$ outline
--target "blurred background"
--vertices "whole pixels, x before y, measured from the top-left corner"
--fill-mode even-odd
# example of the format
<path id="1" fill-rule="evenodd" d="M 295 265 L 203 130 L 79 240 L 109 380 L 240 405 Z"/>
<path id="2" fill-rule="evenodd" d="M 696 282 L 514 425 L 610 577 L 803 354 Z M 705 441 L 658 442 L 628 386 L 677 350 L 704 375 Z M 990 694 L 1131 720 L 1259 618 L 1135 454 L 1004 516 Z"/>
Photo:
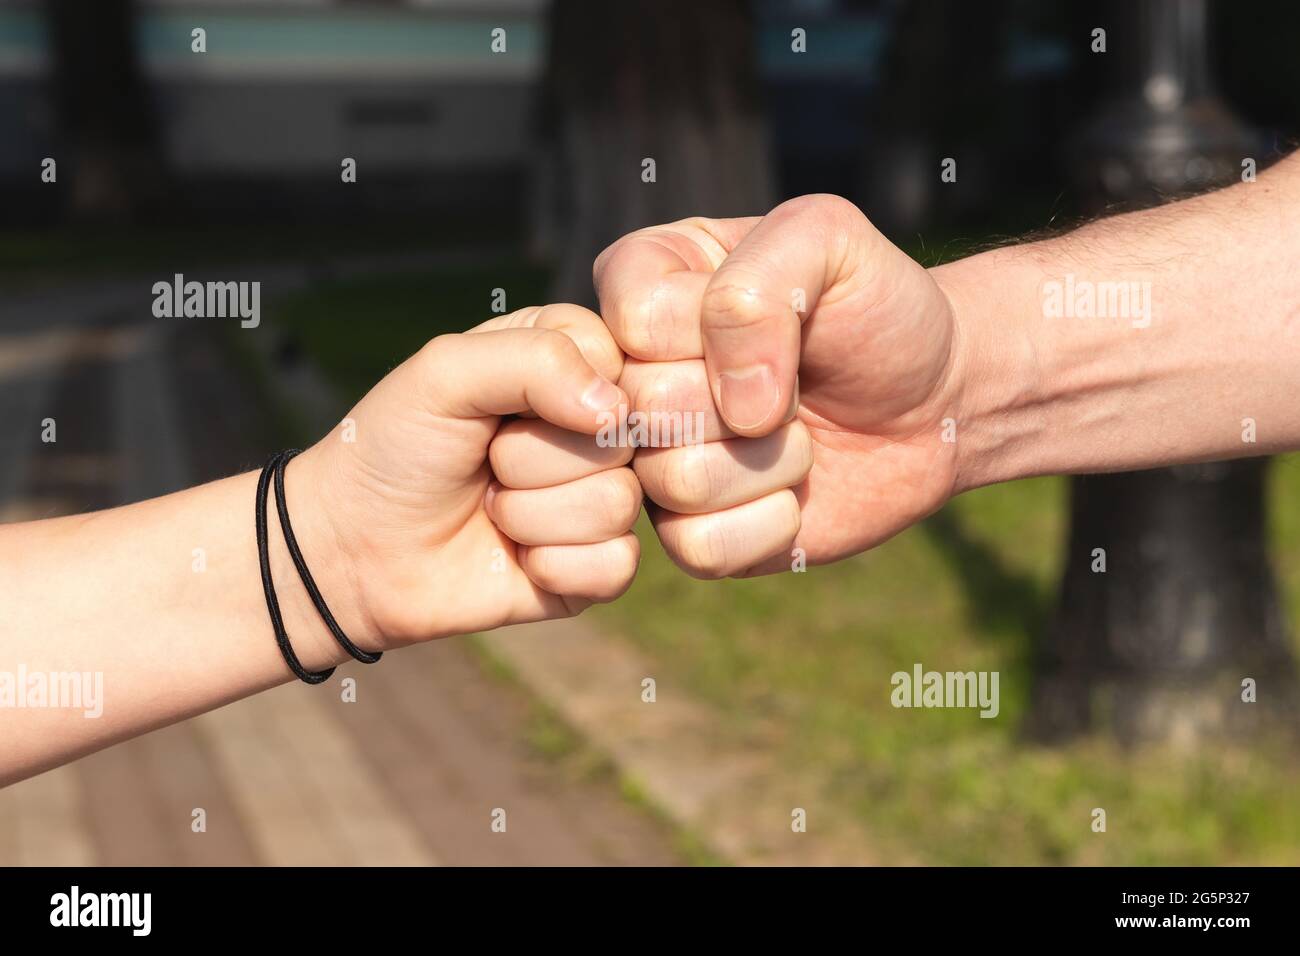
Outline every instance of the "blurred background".
<path id="1" fill-rule="evenodd" d="M 924 265 L 1237 180 L 1290 151 L 1300 126 L 1300 6 L 1180 0 L 1047 4 L 1025 0 L 669 0 L 644 5 L 563 0 L 0 0 L 0 516 L 11 521 L 110 506 L 259 465 L 271 449 L 311 441 L 388 370 L 433 336 L 482 322 L 503 295 L 508 309 L 562 299 L 592 305 L 591 259 L 625 231 L 686 216 L 755 215 L 804 192 L 841 193 Z M 610 659 L 634 660 L 708 718 L 699 764 L 744 763 L 744 790 L 755 802 L 805 790 L 822 835 L 854 833 L 847 862 L 987 864 L 1300 863 L 1296 658 L 1300 605 L 1300 468 L 1288 458 L 1093 478 L 1035 480 L 973 492 L 878 550 L 829 568 L 747 582 L 693 582 L 670 565 L 646 528 L 642 574 L 626 598 L 583 619 Z M 0 863 L 712 863 L 795 860 L 788 816 L 760 819 L 690 773 L 683 740 L 645 726 L 631 755 L 593 735 L 556 687 L 476 638 L 418 650 L 364 678 L 369 692 L 349 707 L 287 687 L 0 791 Z M 919 662 L 929 669 L 1001 673 L 1001 715 L 892 709 L 890 675 Z M 153 282 L 187 278 L 262 282 L 262 324 L 153 318 Z M 190 809 L 202 806 L 227 823 L 220 839 L 192 840 Z M 508 842 L 488 834 L 490 808 L 521 807 Z M 46 417 L 57 421 L 58 443 L 40 441 Z"/>

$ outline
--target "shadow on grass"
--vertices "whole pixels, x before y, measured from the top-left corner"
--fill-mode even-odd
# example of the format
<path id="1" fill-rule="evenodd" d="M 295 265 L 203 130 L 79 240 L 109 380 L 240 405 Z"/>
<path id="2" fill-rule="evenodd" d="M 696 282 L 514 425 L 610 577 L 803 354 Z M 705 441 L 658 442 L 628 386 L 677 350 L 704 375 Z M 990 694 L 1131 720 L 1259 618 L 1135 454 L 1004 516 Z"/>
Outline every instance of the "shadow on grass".
<path id="1" fill-rule="evenodd" d="M 922 529 L 962 588 L 968 619 L 981 638 L 995 638 L 1001 643 L 1014 645 L 1015 667 L 1027 671 L 1031 664 L 1035 642 L 1046 626 L 1051 610 L 1050 598 L 1029 575 L 1011 570 L 993 548 L 969 533 L 952 508 L 946 508 L 925 520 Z"/>

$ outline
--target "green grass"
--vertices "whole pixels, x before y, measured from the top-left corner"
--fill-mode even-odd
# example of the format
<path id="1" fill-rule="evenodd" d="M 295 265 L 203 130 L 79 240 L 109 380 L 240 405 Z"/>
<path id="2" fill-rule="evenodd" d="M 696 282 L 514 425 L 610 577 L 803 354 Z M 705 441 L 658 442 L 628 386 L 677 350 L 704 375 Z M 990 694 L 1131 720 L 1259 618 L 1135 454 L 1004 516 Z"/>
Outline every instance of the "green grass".
<path id="1" fill-rule="evenodd" d="M 543 302 L 550 275 L 545 269 L 510 262 L 472 267 L 331 282 L 290 297 L 275 308 L 272 320 L 287 329 L 315 358 L 350 399 L 358 398 L 386 373 L 438 334 L 463 331 L 491 317 L 492 289 L 504 288 L 509 311 Z"/>
<path id="2" fill-rule="evenodd" d="M 643 522 L 644 558 L 637 582 L 622 600 L 592 612 L 601 626 L 623 635 L 653 657 L 666 679 L 680 681 L 723 714 L 722 733 L 742 737 L 759 717 L 782 727 L 775 756 L 784 776 L 814 773 L 829 778 L 839 814 L 858 819 L 877 842 L 879 860 L 969 864 L 1284 864 L 1300 860 L 1300 767 L 1277 744 L 1203 748 L 1189 755 L 1151 748 L 1127 752 L 1095 739 L 1049 749 L 1023 740 L 1034 643 L 1052 605 L 1063 550 L 1065 481 L 1040 479 L 990 488 L 964 496 L 933 518 L 874 551 L 829 567 L 748 581 L 696 582 L 673 568 Z M 288 301 L 276 315 L 354 396 L 431 336 L 485 319 L 490 288 L 506 286 L 511 308 L 542 301 L 545 274 L 504 264 L 448 274 L 331 284 Z M 1001 673 L 1001 716 L 983 721 L 971 709 L 898 710 L 889 705 L 890 675 L 919 662 L 934 670 L 995 670 Z M 1300 457 L 1278 459 L 1270 486 L 1271 539 L 1294 635 L 1300 628 Z M 539 720 L 533 742 L 538 751 L 562 758 L 575 744 L 549 720 Z M 1107 833 L 1090 830 L 1092 808 L 1107 810 Z"/>
<path id="3" fill-rule="evenodd" d="M 1290 864 L 1300 857 L 1300 769 L 1279 744 L 1203 748 L 1192 756 L 1150 748 L 1127 752 L 1094 739 L 1059 748 L 1038 747 L 1022 740 L 1034 638 L 1054 595 L 1064 530 L 1064 481 L 1041 479 L 984 489 L 956 500 L 947 511 L 874 551 L 831 566 L 755 580 L 698 583 L 674 568 L 648 533 L 639 577 L 624 599 L 594 612 L 599 620 L 657 657 L 665 673 L 722 709 L 736 734 L 756 718 L 775 719 L 784 728 L 781 762 L 791 774 L 812 772 L 828 776 L 844 812 L 858 818 L 879 843 L 881 862 L 910 860 L 954 864 Z M 962 709 L 898 710 L 889 705 L 890 675 L 919 662 L 934 670 L 1000 670 L 1002 715 L 990 721 Z M 1274 550 L 1290 609 L 1300 608 L 1300 459 L 1279 460 L 1271 489 Z M 1107 833 L 1090 831 L 1092 808 L 1107 810 Z"/>

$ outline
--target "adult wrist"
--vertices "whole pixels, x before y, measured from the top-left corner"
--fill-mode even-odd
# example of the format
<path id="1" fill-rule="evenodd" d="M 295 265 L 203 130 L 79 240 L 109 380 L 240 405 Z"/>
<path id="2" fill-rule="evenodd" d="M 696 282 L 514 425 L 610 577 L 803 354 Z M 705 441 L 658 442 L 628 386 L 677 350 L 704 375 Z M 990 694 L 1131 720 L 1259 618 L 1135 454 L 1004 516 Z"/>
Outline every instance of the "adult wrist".
<path id="1" fill-rule="evenodd" d="M 1056 239 L 995 250 L 934 269 L 931 273 L 950 300 L 961 344 L 955 493 L 995 482 L 1037 475 L 1129 470 L 1274 452 L 1300 445 L 1300 424 L 1291 395 L 1300 344 L 1293 319 L 1300 283 L 1280 264 L 1293 260 L 1300 245 L 1300 230 L 1280 213 L 1291 182 L 1284 176 L 1274 193 L 1240 186 L 1180 203 L 1100 221 Z"/>
<path id="2" fill-rule="evenodd" d="M 977 488 L 1038 473 L 1034 464 L 1034 448 L 1046 425 L 1043 416 L 1037 412 L 1043 393 L 1042 372 L 1032 324 L 1041 307 L 1038 298 L 1044 272 L 1020 248 L 993 250 L 928 270 L 948 300 L 954 321 L 954 357 L 952 363 L 949 415 L 954 421 L 956 461 L 952 495 Z"/>

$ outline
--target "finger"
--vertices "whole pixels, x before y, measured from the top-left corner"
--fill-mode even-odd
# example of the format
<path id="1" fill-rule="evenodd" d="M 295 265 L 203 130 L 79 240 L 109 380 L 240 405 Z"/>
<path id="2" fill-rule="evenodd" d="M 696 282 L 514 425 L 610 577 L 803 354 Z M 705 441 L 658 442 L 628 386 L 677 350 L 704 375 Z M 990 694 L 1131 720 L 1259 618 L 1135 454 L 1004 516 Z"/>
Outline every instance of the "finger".
<path id="1" fill-rule="evenodd" d="M 624 237 L 603 251 L 595 262 L 592 273 L 602 316 L 622 349 L 636 358 L 652 361 L 702 357 L 703 353 L 699 330 L 700 303 L 711 274 L 759 219 L 755 218 L 711 220 L 691 219 L 641 230 Z"/>
<path id="2" fill-rule="evenodd" d="M 747 578 L 764 576 L 793 570 L 796 564 L 795 557 L 799 547 L 799 540 L 797 536 L 788 545 L 769 557 L 744 570 L 733 575 L 738 578 Z"/>
<path id="3" fill-rule="evenodd" d="M 506 488 L 521 489 L 544 488 L 569 482 L 603 471 L 625 465 L 633 458 L 633 446 L 616 444 L 617 430 L 612 430 L 593 436 L 564 429 L 543 421 L 519 419 L 500 426 L 489 447 L 489 461 L 497 480 Z"/>
<path id="4" fill-rule="evenodd" d="M 800 512 L 794 492 L 788 488 L 725 510 L 697 515 L 679 514 L 654 508 L 652 515 L 657 532 L 667 554 L 676 564 L 693 577 L 711 579 L 745 574 L 748 569 L 790 549 L 800 527 Z"/>
<path id="5" fill-rule="evenodd" d="M 715 406 L 710 388 L 706 366 L 702 358 L 668 362 L 646 362 L 628 358 L 618 383 L 628 395 L 630 411 L 637 416 L 636 421 L 629 420 L 629 432 L 645 431 L 648 441 L 638 442 L 638 447 L 657 447 L 715 441 L 738 436 L 725 423 Z M 792 420 L 797 409 L 797 403 L 786 410 L 784 421 Z M 635 427 L 638 421 L 645 424 L 642 430 Z"/>
<path id="6" fill-rule="evenodd" d="M 563 332 L 575 342 L 583 356 L 599 375 L 613 382 L 618 382 L 623 366 L 623 354 L 607 326 L 600 316 L 581 306 L 570 304 L 551 304 L 543 306 L 530 306 L 506 315 L 494 317 L 469 330 L 470 334 L 514 328 L 540 328 Z"/>
<path id="7" fill-rule="evenodd" d="M 640 555 L 639 540 L 631 533 L 598 544 L 521 546 L 517 550 L 517 562 L 531 580 L 544 591 L 567 597 L 576 597 L 599 603 L 612 601 L 626 591 L 634 578 Z"/>
<path id="8" fill-rule="evenodd" d="M 488 514 L 499 530 L 518 543 L 525 545 L 574 545 L 596 543 L 619 537 L 632 528 L 640 512 L 642 499 L 642 488 L 631 468 L 615 468 L 552 487 L 529 490 L 512 490 L 495 484 L 489 488 L 484 504 Z"/>
<path id="9" fill-rule="evenodd" d="M 753 439 L 740 438 L 673 448 L 642 449 L 635 458 L 634 467 L 646 495 L 657 504 L 673 512 L 696 514 L 720 510 L 800 484 L 814 465 L 811 437 L 802 422 L 795 421 L 766 436 Z"/>
<path id="10" fill-rule="evenodd" d="M 726 425 L 714 405 L 704 361 L 700 358 L 675 361 L 651 362 L 628 358 L 618 383 L 628 396 L 630 411 L 649 426 L 660 426 L 648 430 L 656 433 L 648 437 L 660 437 L 664 423 L 675 424 L 679 415 L 682 425 L 681 434 L 694 440 L 710 442 L 737 436 Z M 675 442 L 665 439 L 660 441 L 646 441 L 645 446 L 671 445 Z M 630 416 L 629 429 L 636 423 Z"/>
<path id="11" fill-rule="evenodd" d="M 879 236 L 853 204 L 834 196 L 806 196 L 783 203 L 761 220 L 732 251 L 712 276 L 701 303 L 701 338 L 713 395 L 724 420 L 733 431 L 746 436 L 764 435 L 779 425 L 793 398 L 801 351 L 801 321 L 841 274 L 863 255 L 862 245 L 871 234 Z"/>
<path id="12" fill-rule="evenodd" d="M 626 393 L 594 370 L 573 340 L 562 332 L 540 328 L 509 328 L 489 331 L 439 336 L 426 345 L 413 360 L 419 389 L 436 415 L 454 418 L 478 418 L 534 411 L 543 419 L 565 429 L 594 435 L 626 410 Z"/>

